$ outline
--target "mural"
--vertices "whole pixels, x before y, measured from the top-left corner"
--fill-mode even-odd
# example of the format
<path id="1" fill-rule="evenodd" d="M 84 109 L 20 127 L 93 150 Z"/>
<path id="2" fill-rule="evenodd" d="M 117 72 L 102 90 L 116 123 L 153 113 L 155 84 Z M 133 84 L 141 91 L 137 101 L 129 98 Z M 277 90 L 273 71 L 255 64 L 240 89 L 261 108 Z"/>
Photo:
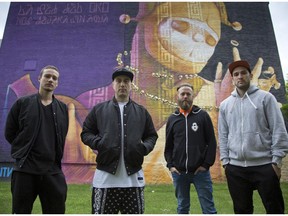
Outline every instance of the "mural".
<path id="1" fill-rule="evenodd" d="M 11 167 L 10 146 L 2 135 L 8 111 L 18 97 L 37 92 L 38 85 L 37 77 L 41 68 L 49 63 L 60 68 L 60 82 L 55 96 L 68 105 L 70 121 L 63 161 L 64 172 L 69 183 L 90 183 L 94 174 L 96 154 L 83 144 L 80 139 L 83 121 L 91 108 L 98 103 L 112 98 L 114 93 L 111 84 L 112 71 L 115 66 L 122 65 L 130 68 L 135 74 L 131 98 L 146 107 L 151 114 L 160 137 L 153 152 L 147 156 L 143 166 L 147 183 L 172 183 L 163 155 L 165 140 L 165 122 L 176 106 L 176 86 L 182 82 L 188 82 L 194 85 L 196 95 L 193 102 L 208 111 L 211 116 L 217 135 L 217 126 L 218 106 L 233 90 L 229 73 L 227 73 L 228 64 L 233 60 L 246 59 L 251 63 L 254 76 L 253 83 L 261 88 L 274 94 L 280 104 L 285 103 L 285 88 L 275 37 L 267 2 L 239 2 L 137 2 L 86 2 L 82 3 L 70 2 L 11 2 L 0 53 L 1 87 L 0 107 L 1 113 L 0 159 L 2 178 L 9 178 Z M 211 171 L 213 180 L 220 181 L 224 179 L 218 153 Z"/>

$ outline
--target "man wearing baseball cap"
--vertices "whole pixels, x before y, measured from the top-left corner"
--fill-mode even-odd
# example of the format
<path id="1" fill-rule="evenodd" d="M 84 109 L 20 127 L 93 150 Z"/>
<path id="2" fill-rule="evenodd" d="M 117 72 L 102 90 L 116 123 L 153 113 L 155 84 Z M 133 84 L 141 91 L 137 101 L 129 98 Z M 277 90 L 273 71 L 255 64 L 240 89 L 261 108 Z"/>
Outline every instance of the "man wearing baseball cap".
<path id="1" fill-rule="evenodd" d="M 251 72 L 250 66 L 248 62 L 244 60 L 240 60 L 238 61 L 232 62 L 229 66 L 229 70 L 231 75 L 235 68 L 239 67 L 243 67 L 247 69 L 250 74 Z"/>
<path id="2" fill-rule="evenodd" d="M 145 156 L 153 150 L 158 136 L 153 124 L 151 116 L 145 108 L 131 100 L 129 96 L 134 75 L 128 68 L 118 68 L 112 73 L 113 88 L 115 92 L 113 99 L 96 105 L 92 109 L 84 121 L 81 136 L 83 143 L 98 152 L 96 160 L 97 168 L 94 174 L 92 196 L 92 214 L 118 214 L 119 212 L 123 214 L 144 214 L 144 190 L 145 182 L 144 173 L 142 169 L 142 164 Z"/>
<path id="3" fill-rule="evenodd" d="M 115 69 L 112 75 L 112 81 L 114 81 L 114 80 L 117 76 L 124 75 L 128 77 L 129 77 L 129 78 L 131 81 L 132 82 L 134 77 L 133 73 L 131 71 L 124 67 L 124 69 L 122 66 L 121 68 L 117 68 L 116 71 Z"/>
<path id="4" fill-rule="evenodd" d="M 233 201 L 234 212 L 238 214 L 253 214 L 253 190 L 257 189 L 267 213 L 272 214 L 283 214 L 285 208 L 280 183 L 282 158 L 284 158 L 288 151 L 288 138 L 282 114 L 275 98 L 271 93 L 261 90 L 250 83 L 253 75 L 248 62 L 243 60 L 233 62 L 229 65 L 229 69 L 235 89 L 228 98 L 223 101 L 220 106 L 218 125 L 220 152 L 220 158 L 224 167 L 230 194 Z"/>

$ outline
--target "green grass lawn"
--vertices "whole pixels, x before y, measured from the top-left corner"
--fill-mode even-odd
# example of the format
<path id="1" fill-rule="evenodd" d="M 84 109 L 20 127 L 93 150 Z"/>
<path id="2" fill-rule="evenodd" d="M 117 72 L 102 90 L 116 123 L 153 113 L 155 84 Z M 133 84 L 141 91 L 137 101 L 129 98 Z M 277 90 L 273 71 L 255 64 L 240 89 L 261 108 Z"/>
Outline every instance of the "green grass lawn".
<path id="1" fill-rule="evenodd" d="M 173 184 L 169 185 L 147 185 L 145 188 L 145 214 L 176 214 L 177 203 L 175 198 Z M 86 184 L 78 185 L 72 184 L 68 186 L 68 195 L 66 205 L 66 214 L 91 214 L 91 186 Z M 233 214 L 233 207 L 226 183 L 214 183 L 214 200 L 218 214 Z M 0 182 L 0 214 L 11 214 L 11 203 L 10 182 Z M 190 214 L 202 214 L 197 196 L 193 186 L 191 188 L 191 205 Z M 254 195 L 254 214 L 265 214 L 265 210 L 257 192 L 255 190 Z M 288 213 L 287 209 L 288 201 L 288 183 L 281 183 L 282 190 L 286 206 L 286 214 Z M 34 204 L 33 214 L 41 214 L 42 212 L 39 200 L 37 199 Z"/>

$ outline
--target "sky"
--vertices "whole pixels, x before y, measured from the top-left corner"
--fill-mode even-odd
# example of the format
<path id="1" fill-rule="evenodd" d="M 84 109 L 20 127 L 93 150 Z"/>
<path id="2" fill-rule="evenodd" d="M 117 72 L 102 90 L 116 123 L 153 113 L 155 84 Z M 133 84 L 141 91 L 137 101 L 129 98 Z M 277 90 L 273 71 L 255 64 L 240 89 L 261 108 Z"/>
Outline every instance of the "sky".
<path id="1" fill-rule="evenodd" d="M 284 79 L 288 82 L 288 41 L 287 37 L 288 33 L 288 1 L 270 1 L 269 6 L 275 34 L 277 43 L 278 50 L 280 58 Z M 2 39 L 5 26 L 6 22 L 7 15 L 9 8 L 10 2 L 8 1 L 0 1 L 0 39 Z"/>

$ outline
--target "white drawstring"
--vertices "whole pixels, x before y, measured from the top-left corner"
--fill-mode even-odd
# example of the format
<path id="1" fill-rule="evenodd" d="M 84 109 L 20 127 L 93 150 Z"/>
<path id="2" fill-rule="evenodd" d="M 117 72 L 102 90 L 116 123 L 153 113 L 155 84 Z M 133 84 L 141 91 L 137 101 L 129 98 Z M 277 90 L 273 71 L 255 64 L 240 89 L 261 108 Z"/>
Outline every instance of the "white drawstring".
<path id="1" fill-rule="evenodd" d="M 256 110 L 258 109 L 254 103 L 252 101 L 247 93 L 247 91 L 245 94 L 250 102 Z"/>
<path id="2" fill-rule="evenodd" d="M 234 100 L 233 105 L 230 111 L 230 113 L 232 113 L 232 109 L 233 110 L 237 100 L 237 95 Z"/>

